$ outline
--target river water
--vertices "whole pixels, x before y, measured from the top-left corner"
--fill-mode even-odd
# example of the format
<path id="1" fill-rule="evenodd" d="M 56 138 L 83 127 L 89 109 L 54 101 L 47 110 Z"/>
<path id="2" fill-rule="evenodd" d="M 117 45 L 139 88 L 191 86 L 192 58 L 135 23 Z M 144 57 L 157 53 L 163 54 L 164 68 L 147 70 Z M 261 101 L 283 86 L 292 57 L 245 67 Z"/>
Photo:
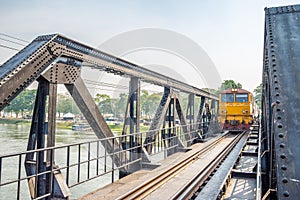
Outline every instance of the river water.
<path id="1" fill-rule="evenodd" d="M 30 129 L 29 125 L 2 124 L 1 124 L 0 125 L 0 155 L 21 152 L 25 151 L 27 147 L 28 137 Z M 85 131 L 84 132 L 68 130 L 58 129 L 56 132 L 56 146 L 58 146 L 75 143 L 95 140 L 97 138 L 93 132 L 89 132 Z M 71 188 L 71 199 L 75 199 L 102 186 L 111 182 L 111 173 L 104 176 L 93 180 L 81 185 Z M 5 163 L 3 160 L 2 167 L 2 182 L 5 178 L 5 176 L 17 177 L 16 172 L 18 167 L 17 162 L 11 162 Z M 12 199 L 16 198 L 16 183 L 15 185 L 7 186 L 0 187 L 0 200 Z M 30 199 L 29 191 L 28 190 L 27 181 L 23 181 L 21 185 L 21 199 Z M 65 162 L 66 159 L 65 155 L 61 157 L 58 153 L 55 158 L 56 163 L 58 161 Z M 23 161 L 22 162 L 22 168 L 24 168 Z M 21 173 L 25 174 L 24 169 Z M 74 172 L 74 176 L 76 176 L 76 172 Z M 70 152 L 75 154 L 77 152 Z"/>

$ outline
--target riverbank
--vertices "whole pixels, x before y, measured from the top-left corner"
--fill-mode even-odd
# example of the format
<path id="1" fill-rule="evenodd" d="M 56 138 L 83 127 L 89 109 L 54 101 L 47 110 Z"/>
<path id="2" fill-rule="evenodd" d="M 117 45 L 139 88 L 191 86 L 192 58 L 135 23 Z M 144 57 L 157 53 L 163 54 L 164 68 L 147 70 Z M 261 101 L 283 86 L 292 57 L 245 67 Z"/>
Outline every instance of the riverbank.
<path id="1" fill-rule="evenodd" d="M 31 124 L 31 119 L 25 119 L 7 118 L 0 118 L 0 124 L 9 124 L 22 125 L 26 125 L 30 126 Z M 59 129 L 63 129 L 72 130 L 72 127 L 75 123 L 72 121 L 64 121 L 58 120 L 56 124 L 56 128 Z M 110 129 L 114 132 L 116 132 L 119 134 L 121 134 L 123 126 L 124 125 L 108 125 Z M 148 131 L 149 129 L 149 127 L 147 126 L 143 126 L 143 124 L 140 128 L 141 132 Z"/>
<path id="2" fill-rule="evenodd" d="M 30 124 L 31 120 L 25 119 L 8 118 L 0 118 L 0 124 Z"/>
<path id="3" fill-rule="evenodd" d="M 8 118 L 0 118 L 0 124 L 9 124 L 22 125 L 26 125 L 30 126 L 31 124 L 31 119 L 24 119 Z M 76 124 L 75 123 L 70 121 L 60 121 L 56 123 L 56 128 L 61 129 L 67 129 L 71 130 L 72 129 L 72 125 Z"/>

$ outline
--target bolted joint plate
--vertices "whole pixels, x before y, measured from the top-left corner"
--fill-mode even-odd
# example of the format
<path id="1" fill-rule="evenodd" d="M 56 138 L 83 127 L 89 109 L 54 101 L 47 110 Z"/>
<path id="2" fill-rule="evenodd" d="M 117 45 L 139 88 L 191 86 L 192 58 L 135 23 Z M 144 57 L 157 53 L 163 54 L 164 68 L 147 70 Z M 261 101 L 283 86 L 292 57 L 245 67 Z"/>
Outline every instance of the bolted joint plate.
<path id="1" fill-rule="evenodd" d="M 73 84 L 77 79 L 80 75 L 81 70 L 79 67 L 66 64 L 62 63 L 56 63 L 52 65 L 50 69 L 47 70 L 45 74 L 43 74 L 43 77 L 51 83 L 56 84 Z"/>

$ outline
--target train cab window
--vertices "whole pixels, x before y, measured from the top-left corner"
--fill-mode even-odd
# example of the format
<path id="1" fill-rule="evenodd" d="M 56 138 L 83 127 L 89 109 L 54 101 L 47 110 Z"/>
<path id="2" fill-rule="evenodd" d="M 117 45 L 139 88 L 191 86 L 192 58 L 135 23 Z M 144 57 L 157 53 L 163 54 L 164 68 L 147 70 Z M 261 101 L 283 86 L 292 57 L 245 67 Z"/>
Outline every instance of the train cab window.
<path id="1" fill-rule="evenodd" d="M 234 95 L 232 94 L 222 94 L 222 102 L 234 102 Z"/>
<path id="2" fill-rule="evenodd" d="M 236 102 L 248 102 L 248 94 L 236 94 Z"/>

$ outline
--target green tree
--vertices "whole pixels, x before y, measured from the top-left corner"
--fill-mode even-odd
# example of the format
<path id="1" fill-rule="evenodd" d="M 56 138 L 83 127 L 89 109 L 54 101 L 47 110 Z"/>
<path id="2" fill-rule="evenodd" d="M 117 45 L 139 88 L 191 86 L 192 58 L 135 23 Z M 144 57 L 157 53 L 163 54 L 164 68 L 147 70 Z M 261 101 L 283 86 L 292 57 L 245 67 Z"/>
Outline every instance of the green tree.
<path id="1" fill-rule="evenodd" d="M 20 113 L 23 118 L 26 112 L 28 113 L 32 113 L 33 108 L 35 100 L 36 92 L 36 90 L 25 90 L 19 94 L 11 103 L 8 107 L 5 108 L 5 111 L 8 112 L 14 112 L 16 115 L 17 118 Z"/>
<path id="2" fill-rule="evenodd" d="M 143 116 L 148 116 L 149 114 L 149 112 L 150 108 L 148 104 L 149 92 L 145 90 L 142 90 L 142 93 L 140 98 L 141 98 L 140 102 L 141 106 L 141 111 Z"/>
<path id="3" fill-rule="evenodd" d="M 124 93 L 120 93 L 117 105 L 117 109 L 116 114 L 119 118 L 124 118 L 126 108 L 128 99 L 128 95 Z"/>
<path id="4" fill-rule="evenodd" d="M 80 113 L 79 109 L 76 104 L 73 100 L 71 96 L 70 95 L 66 93 L 67 94 L 58 94 L 57 99 L 57 112 L 59 113 L 59 117 L 60 117 L 60 113 L 69 113 L 69 112 L 74 114 L 78 114 Z"/>
<path id="5" fill-rule="evenodd" d="M 242 88 L 242 84 L 240 83 L 236 83 L 235 81 L 231 80 L 224 80 L 221 85 L 221 87 L 214 93 L 218 95 L 221 91 L 233 88 L 237 88 L 241 89 Z"/>
<path id="6" fill-rule="evenodd" d="M 95 100 L 96 104 L 98 104 L 103 101 L 111 99 L 110 98 L 110 96 L 106 94 L 96 94 L 96 96 Z"/>
<path id="7" fill-rule="evenodd" d="M 221 89 L 224 90 L 234 88 L 242 88 L 242 84 L 238 83 L 234 82 L 236 81 L 230 80 L 224 80 L 221 86 Z"/>
<path id="8" fill-rule="evenodd" d="M 95 101 L 98 106 L 100 110 L 103 114 L 114 114 L 115 112 L 115 105 L 112 105 L 118 103 L 114 100 L 112 100 L 110 96 L 106 94 L 96 94 L 96 96 Z"/>
<path id="9" fill-rule="evenodd" d="M 13 111 L 12 106 L 6 106 L 3 111 L 6 113 L 10 113 L 10 117 L 11 116 L 13 115 Z M 4 114 L 3 116 L 5 116 Z"/>
<path id="10" fill-rule="evenodd" d="M 162 97 L 162 93 L 154 93 L 150 95 L 149 95 L 145 103 L 146 104 L 145 107 L 146 111 L 145 109 L 145 114 L 151 118 L 155 115 L 156 111 L 157 107 L 158 108 L 160 101 Z"/>
<path id="11" fill-rule="evenodd" d="M 255 101 L 257 104 L 259 108 L 260 109 L 261 109 L 261 105 L 262 91 L 262 83 L 254 89 L 254 93 L 255 95 L 254 97 Z"/>

